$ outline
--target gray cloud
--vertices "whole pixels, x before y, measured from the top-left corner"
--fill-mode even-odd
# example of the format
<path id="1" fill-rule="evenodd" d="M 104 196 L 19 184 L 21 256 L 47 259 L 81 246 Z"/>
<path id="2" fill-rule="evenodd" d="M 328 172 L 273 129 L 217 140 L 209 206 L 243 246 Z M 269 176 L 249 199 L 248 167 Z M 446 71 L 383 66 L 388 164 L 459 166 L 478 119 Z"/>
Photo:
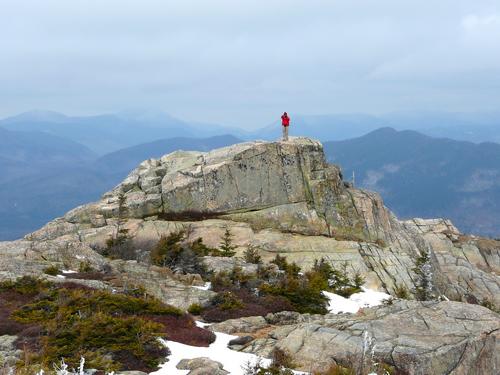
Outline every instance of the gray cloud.
<path id="1" fill-rule="evenodd" d="M 155 107 L 187 119 L 257 127 L 267 124 L 284 108 L 292 113 L 381 112 L 409 109 L 440 110 L 496 110 L 500 97 L 500 6 L 496 0 L 442 0 L 438 2 L 387 0 L 232 1 L 100 0 L 2 0 L 0 17 L 0 116 L 34 108 L 46 108 L 72 113 L 89 113 L 135 107 Z"/>

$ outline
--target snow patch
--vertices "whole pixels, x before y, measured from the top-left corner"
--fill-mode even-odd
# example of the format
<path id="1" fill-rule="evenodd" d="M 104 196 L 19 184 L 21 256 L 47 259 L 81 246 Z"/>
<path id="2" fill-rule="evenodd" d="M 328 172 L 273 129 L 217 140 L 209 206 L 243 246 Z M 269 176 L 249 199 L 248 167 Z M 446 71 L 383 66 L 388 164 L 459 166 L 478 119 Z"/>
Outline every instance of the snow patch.
<path id="1" fill-rule="evenodd" d="M 202 290 L 210 290 L 211 286 L 211 282 L 206 282 L 204 286 L 191 286 L 194 288 Z"/>
<path id="2" fill-rule="evenodd" d="M 168 362 L 164 363 L 159 370 L 149 375 L 184 375 L 189 373 L 189 370 L 180 370 L 175 367 L 182 359 L 190 359 L 202 357 L 206 357 L 221 363 L 224 369 L 232 375 L 244 375 L 244 371 L 242 367 L 248 363 L 255 364 L 260 358 L 262 365 L 268 366 L 272 360 L 257 356 L 253 354 L 240 352 L 229 349 L 227 346 L 230 340 L 239 337 L 223 333 L 215 332 L 216 340 L 208 347 L 197 347 L 161 339 L 161 342 L 170 349 L 171 354 L 168 358 Z M 210 324 L 197 321 L 196 326 L 204 328 Z M 307 375 L 307 373 L 294 371 L 295 375 Z"/>
<path id="3" fill-rule="evenodd" d="M 77 273 L 77 271 L 71 270 L 62 270 L 62 273 L 65 274 L 70 274 Z"/>
<path id="4" fill-rule="evenodd" d="M 201 328 L 205 328 L 211 325 L 210 323 L 207 323 L 199 321 L 195 321 L 196 326 Z"/>
<path id="5" fill-rule="evenodd" d="M 357 313 L 361 308 L 378 306 L 382 304 L 384 300 L 387 300 L 393 298 L 388 294 L 372 290 L 362 287 L 363 292 L 356 293 L 347 298 L 341 296 L 330 292 L 325 291 L 321 292 L 329 299 L 329 304 L 328 309 L 330 313 Z"/>
<path id="6" fill-rule="evenodd" d="M 168 362 L 162 365 L 161 369 L 150 374 L 163 375 L 170 375 L 177 374 L 181 375 L 188 374 L 190 370 L 180 370 L 175 367 L 182 359 L 191 359 L 201 357 L 206 357 L 223 364 L 224 369 L 233 375 L 245 375 L 241 366 L 245 365 L 249 361 L 254 363 L 260 358 L 255 355 L 231 350 L 227 346 L 229 342 L 237 336 L 216 332 L 216 340 L 208 347 L 201 347 L 191 346 L 171 341 L 161 340 L 162 343 L 170 349 L 171 354 L 168 358 Z M 264 364 L 269 364 L 270 360 L 262 359 Z"/>

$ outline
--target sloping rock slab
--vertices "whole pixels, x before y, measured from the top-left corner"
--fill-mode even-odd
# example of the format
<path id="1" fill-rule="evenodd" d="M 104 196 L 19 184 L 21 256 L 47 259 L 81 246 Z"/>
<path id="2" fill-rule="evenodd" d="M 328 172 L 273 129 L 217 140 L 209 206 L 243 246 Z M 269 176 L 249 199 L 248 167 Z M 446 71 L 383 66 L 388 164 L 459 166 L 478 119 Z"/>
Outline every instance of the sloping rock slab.
<path id="1" fill-rule="evenodd" d="M 360 373 L 369 372 L 378 360 L 395 367 L 400 373 L 413 375 L 468 374 L 500 374 L 500 316 L 492 311 L 480 306 L 454 302 L 420 302 L 400 301 L 393 305 L 372 309 L 367 309 L 356 315 L 335 315 L 329 314 L 322 317 L 314 316 L 311 322 L 280 326 L 269 333 L 267 337 L 255 340 L 242 350 L 269 357 L 274 346 L 288 351 L 302 370 L 326 370 L 330 364 L 335 363 L 354 366 Z"/>

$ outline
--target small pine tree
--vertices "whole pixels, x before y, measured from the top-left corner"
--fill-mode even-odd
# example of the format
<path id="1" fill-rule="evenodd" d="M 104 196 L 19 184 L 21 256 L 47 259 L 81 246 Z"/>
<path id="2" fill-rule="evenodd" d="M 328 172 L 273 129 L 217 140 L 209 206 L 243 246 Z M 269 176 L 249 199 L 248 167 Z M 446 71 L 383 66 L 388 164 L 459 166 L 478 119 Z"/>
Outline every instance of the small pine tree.
<path id="1" fill-rule="evenodd" d="M 422 301 L 431 300 L 433 297 L 432 270 L 430 255 L 428 251 L 423 251 L 421 255 L 416 259 L 416 265 L 413 270 L 417 276 L 417 279 L 415 285 L 415 295 L 417 299 Z"/>
<path id="2" fill-rule="evenodd" d="M 244 254 L 244 258 L 245 262 L 255 264 L 262 264 L 262 257 L 260 256 L 258 248 L 252 245 L 249 245 L 247 249 L 245 250 Z"/>
<path id="3" fill-rule="evenodd" d="M 186 230 L 179 231 L 170 233 L 168 236 L 162 236 L 158 242 L 151 251 L 150 256 L 151 262 L 155 265 L 169 268 L 176 273 L 180 273 L 184 274 L 191 273 L 197 273 L 201 275 L 206 275 L 207 271 L 206 267 L 203 263 L 202 258 L 210 249 L 204 245 L 201 238 L 198 239 L 191 243 L 186 243 Z"/>
<path id="4" fill-rule="evenodd" d="M 197 255 L 202 256 L 210 255 L 214 250 L 203 243 L 203 240 L 200 236 L 199 238 L 192 242 L 190 246 L 191 248 Z"/>
<path id="5" fill-rule="evenodd" d="M 285 271 L 286 274 L 291 277 L 297 277 L 301 271 L 301 268 L 294 262 L 290 264 L 285 256 L 280 256 L 278 253 L 275 258 L 271 261 L 271 263 L 276 264 L 280 270 Z"/>
<path id="6" fill-rule="evenodd" d="M 279 269 L 285 271 L 288 265 L 288 263 L 286 257 L 281 255 L 277 254 L 273 260 L 270 263 L 277 265 Z"/>
<path id="7" fill-rule="evenodd" d="M 313 267 L 313 270 L 320 273 L 324 278 L 329 279 L 334 275 L 334 270 L 332 266 L 324 259 L 326 258 L 322 258 L 318 261 L 319 260 L 315 259 Z"/>
<path id="8" fill-rule="evenodd" d="M 226 229 L 219 247 L 221 254 L 221 256 L 226 257 L 231 257 L 235 255 L 235 251 L 233 251 L 237 248 L 234 245 L 232 240 L 234 236 L 233 235 L 230 231 L 228 227 L 226 227 Z"/>
<path id="9" fill-rule="evenodd" d="M 173 232 L 166 236 L 162 236 L 156 245 L 152 250 L 150 254 L 151 259 L 152 263 L 159 266 L 170 267 L 176 264 L 179 258 L 182 251 L 182 243 L 185 239 L 185 231 L 181 231 Z"/>

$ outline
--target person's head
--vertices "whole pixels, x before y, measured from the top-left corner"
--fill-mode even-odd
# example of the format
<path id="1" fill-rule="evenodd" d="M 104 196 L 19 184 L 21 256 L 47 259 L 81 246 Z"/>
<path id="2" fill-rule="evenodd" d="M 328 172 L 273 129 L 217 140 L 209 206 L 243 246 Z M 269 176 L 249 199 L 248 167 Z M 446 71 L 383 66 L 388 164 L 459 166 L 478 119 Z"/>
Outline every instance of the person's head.
<path id="1" fill-rule="evenodd" d="M 287 116 L 287 112 L 284 112 L 283 115 L 286 116 Z"/>

